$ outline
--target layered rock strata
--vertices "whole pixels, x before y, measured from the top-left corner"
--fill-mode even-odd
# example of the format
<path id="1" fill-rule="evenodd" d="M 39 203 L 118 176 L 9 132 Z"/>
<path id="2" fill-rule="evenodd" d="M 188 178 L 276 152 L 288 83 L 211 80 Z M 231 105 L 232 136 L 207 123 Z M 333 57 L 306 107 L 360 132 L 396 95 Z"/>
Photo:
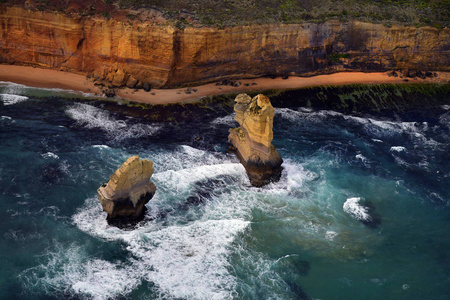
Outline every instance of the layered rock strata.
<path id="1" fill-rule="evenodd" d="M 140 159 L 139 156 L 132 156 L 125 161 L 115 173 L 111 175 L 110 180 L 98 189 L 98 197 L 104 210 L 109 214 L 107 218 L 109 222 L 123 222 L 137 220 L 142 217 L 145 210 L 145 205 L 153 196 L 156 190 L 155 184 L 149 181 L 154 171 L 153 166 L 153 162 L 144 159 Z"/>
<path id="2" fill-rule="evenodd" d="M 155 24 L 149 21 L 122 19 L 109 19 L 97 17 L 72 17 L 61 14 L 26 10 L 19 7 L 0 6 L 0 63 L 32 65 L 81 73 L 89 75 L 98 82 L 110 87 L 123 86 L 143 88 L 145 84 L 152 87 L 171 87 L 183 85 L 192 85 L 232 78 L 251 78 L 267 75 L 313 75 L 347 70 L 364 71 L 384 71 L 394 69 L 408 69 L 450 71 L 450 28 L 390 26 L 369 23 L 329 21 L 324 23 L 274 24 L 228 27 L 224 28 L 192 27 L 180 29 L 170 25 Z"/>
<path id="3" fill-rule="evenodd" d="M 283 161 L 277 150 L 271 143 L 273 139 L 273 127 L 274 109 L 270 102 L 269 98 L 261 94 L 257 95 L 253 99 L 246 94 L 241 94 L 236 97 L 234 109 L 236 113 L 235 120 L 239 123 L 240 127 L 231 129 L 228 139 L 232 146 L 230 147 L 237 155 L 246 170 L 252 185 L 259 187 L 274 181 L 278 181 L 281 175 L 282 168 L 281 165 Z"/>

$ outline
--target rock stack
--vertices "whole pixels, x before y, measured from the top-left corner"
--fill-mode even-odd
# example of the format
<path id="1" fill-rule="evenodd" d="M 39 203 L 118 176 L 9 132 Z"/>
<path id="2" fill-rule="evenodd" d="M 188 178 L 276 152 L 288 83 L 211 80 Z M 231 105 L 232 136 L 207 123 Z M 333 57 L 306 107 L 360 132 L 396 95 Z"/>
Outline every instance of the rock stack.
<path id="1" fill-rule="evenodd" d="M 149 181 L 154 171 L 153 166 L 153 162 L 144 159 L 140 159 L 139 156 L 132 156 L 125 161 L 115 173 L 111 175 L 110 180 L 98 189 L 98 197 L 104 210 L 108 213 L 107 221 L 111 224 L 119 224 L 136 221 L 143 217 L 145 210 L 145 205 L 153 196 L 156 190 L 155 184 Z"/>
<path id="2" fill-rule="evenodd" d="M 251 184 L 258 187 L 268 184 L 269 182 L 278 181 L 281 175 L 282 168 L 281 165 L 283 161 L 281 157 L 275 148 L 271 143 L 273 139 L 273 125 L 274 109 L 270 102 L 269 98 L 261 94 L 257 95 L 253 99 L 246 94 L 241 94 L 236 97 L 234 109 L 236 113 L 235 120 L 239 123 L 240 127 L 231 129 L 228 139 L 231 144 L 230 149 L 234 151 L 247 171 Z"/>

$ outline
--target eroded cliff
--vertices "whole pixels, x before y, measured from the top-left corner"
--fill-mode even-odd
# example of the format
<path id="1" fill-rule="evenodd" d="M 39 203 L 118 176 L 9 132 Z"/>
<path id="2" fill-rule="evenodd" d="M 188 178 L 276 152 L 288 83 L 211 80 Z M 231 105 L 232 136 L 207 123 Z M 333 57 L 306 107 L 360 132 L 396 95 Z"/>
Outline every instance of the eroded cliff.
<path id="1" fill-rule="evenodd" d="M 394 26 L 389 28 L 382 25 L 357 22 L 341 23 L 337 21 L 322 23 L 260 25 L 231 27 L 222 29 L 202 27 L 188 27 L 180 30 L 172 26 L 126 19 L 109 19 L 97 17 L 71 17 L 60 14 L 25 10 L 18 7 L 1 7 L 0 12 L 0 63 L 25 64 L 64 70 L 112 79 L 115 71 L 122 70 L 127 76 L 131 75 L 139 81 L 147 82 L 156 87 L 169 87 L 207 82 L 225 78 L 246 78 L 267 75 L 310 75 L 347 70 L 382 71 L 395 68 L 450 71 L 450 28 L 437 29 L 430 27 L 408 27 Z"/>

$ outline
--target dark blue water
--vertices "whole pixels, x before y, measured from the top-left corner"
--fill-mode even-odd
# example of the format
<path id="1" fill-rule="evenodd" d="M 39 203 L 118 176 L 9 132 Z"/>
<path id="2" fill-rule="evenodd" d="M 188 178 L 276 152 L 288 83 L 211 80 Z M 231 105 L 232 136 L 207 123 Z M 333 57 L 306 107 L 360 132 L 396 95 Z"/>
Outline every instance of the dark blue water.
<path id="1" fill-rule="evenodd" d="M 153 299 L 448 299 L 450 292 L 450 153 L 450 105 L 393 115 L 346 115 L 331 111 L 316 111 L 299 108 L 276 108 L 274 143 L 284 160 L 284 171 L 280 182 L 261 188 L 251 187 L 244 170 L 235 157 L 226 153 L 228 128 L 236 126 L 232 115 L 219 117 L 205 124 L 186 124 L 179 126 L 163 123 L 156 124 L 111 113 L 88 102 L 78 103 L 68 100 L 63 91 L 38 90 L 5 83 L 0 88 L 0 239 L 0 299 L 103 299 L 118 298 Z M 96 195 L 96 189 L 130 156 L 135 154 L 154 161 L 155 173 L 152 178 L 158 189 L 148 206 L 147 218 L 135 230 L 122 230 L 108 225 Z"/>

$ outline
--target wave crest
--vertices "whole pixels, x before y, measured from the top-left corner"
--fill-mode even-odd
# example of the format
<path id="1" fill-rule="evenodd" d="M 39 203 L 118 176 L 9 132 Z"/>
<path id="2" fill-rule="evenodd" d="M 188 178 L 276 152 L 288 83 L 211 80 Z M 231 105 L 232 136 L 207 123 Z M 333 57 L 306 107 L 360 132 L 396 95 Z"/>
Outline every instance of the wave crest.
<path id="1" fill-rule="evenodd" d="M 129 124 L 125 121 L 116 119 L 108 112 L 90 105 L 81 103 L 77 103 L 67 109 L 66 112 L 70 117 L 76 121 L 78 125 L 90 129 L 96 128 L 106 132 L 111 139 L 118 141 L 131 138 L 138 138 L 144 136 L 151 136 L 160 130 L 160 126 L 152 126 L 144 124 Z"/>

